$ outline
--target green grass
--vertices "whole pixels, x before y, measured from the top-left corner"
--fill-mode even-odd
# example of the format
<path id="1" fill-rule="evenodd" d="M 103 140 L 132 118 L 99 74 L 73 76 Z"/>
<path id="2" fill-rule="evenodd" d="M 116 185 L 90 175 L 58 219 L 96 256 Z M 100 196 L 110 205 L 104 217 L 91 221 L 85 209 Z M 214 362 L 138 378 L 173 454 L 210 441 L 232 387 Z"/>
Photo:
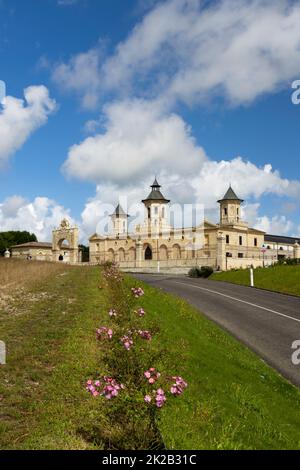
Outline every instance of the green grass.
<path id="1" fill-rule="evenodd" d="M 99 268 L 72 268 L 64 275 L 52 276 L 34 289 L 34 296 L 42 292 L 48 294 L 37 302 L 15 300 L 20 303 L 11 315 L 0 311 L 0 338 L 6 341 L 8 348 L 7 365 L 0 368 L 0 449 L 101 449 L 106 445 L 98 439 L 93 439 L 93 430 L 96 424 L 104 429 L 107 425 L 106 402 L 102 399 L 93 399 L 84 389 L 84 382 L 101 368 L 101 352 L 95 340 L 95 329 L 107 316 L 104 291 L 97 288 L 99 276 Z M 145 296 L 140 300 L 152 321 L 158 323 L 159 331 L 153 341 L 153 347 L 162 347 L 164 351 L 157 365 L 162 372 L 181 374 L 189 383 L 188 388 L 181 397 L 170 399 L 166 407 L 161 410 L 159 425 L 166 447 L 172 449 L 300 449 L 300 391 L 283 379 L 256 356 L 182 300 L 145 285 Z M 141 284 L 129 277 L 125 280 L 128 285 Z"/>
<path id="2" fill-rule="evenodd" d="M 300 296 L 300 265 L 276 265 L 276 266 L 265 268 L 258 268 L 254 270 L 254 281 L 255 287 L 284 293 L 293 295 Z M 211 278 L 209 279 L 229 282 L 249 286 L 250 284 L 250 274 L 248 269 L 244 270 L 234 270 L 226 272 L 216 273 L 209 277 Z"/>

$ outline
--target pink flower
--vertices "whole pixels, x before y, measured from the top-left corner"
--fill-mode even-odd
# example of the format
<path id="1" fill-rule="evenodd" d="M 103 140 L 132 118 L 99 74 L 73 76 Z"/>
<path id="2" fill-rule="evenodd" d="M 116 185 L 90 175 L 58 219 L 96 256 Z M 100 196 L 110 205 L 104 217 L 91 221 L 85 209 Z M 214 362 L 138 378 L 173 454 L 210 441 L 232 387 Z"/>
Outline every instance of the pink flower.
<path id="1" fill-rule="evenodd" d="M 135 311 L 135 312 L 139 317 L 143 317 L 145 314 L 146 313 L 144 309 L 142 308 L 140 308 Z"/>
<path id="2" fill-rule="evenodd" d="M 130 350 L 130 349 L 133 344 L 133 340 L 128 336 L 126 335 L 121 338 L 121 342 L 126 350 Z"/>
<path id="3" fill-rule="evenodd" d="M 177 396 L 181 395 L 187 386 L 188 384 L 179 376 L 175 376 L 171 378 L 176 381 L 173 383 L 170 389 L 171 394 Z"/>
<path id="4" fill-rule="evenodd" d="M 117 315 L 117 313 L 115 309 L 110 309 L 108 313 L 110 317 L 116 317 Z"/>
<path id="5" fill-rule="evenodd" d="M 144 292 L 142 288 L 140 287 L 134 287 L 136 288 L 132 288 L 131 290 L 135 298 L 136 298 L 140 297 L 144 295 Z"/>
<path id="6" fill-rule="evenodd" d="M 144 400 L 146 403 L 150 403 L 152 399 L 150 395 L 146 395 L 144 398 Z"/>
<path id="7" fill-rule="evenodd" d="M 90 380 L 87 381 L 86 386 L 86 390 L 90 392 L 94 397 L 101 395 L 105 397 L 106 399 L 110 399 L 117 396 L 118 395 L 120 390 L 125 388 L 123 384 L 118 384 L 114 378 L 110 377 L 104 376 L 102 380 L 104 382 L 102 386 L 100 380 L 96 380 L 94 383 Z"/>
<path id="8" fill-rule="evenodd" d="M 166 398 L 163 389 L 159 388 L 156 392 L 156 398 L 155 396 L 156 405 L 159 409 L 160 408 L 165 404 L 166 400 Z"/>
<path id="9" fill-rule="evenodd" d="M 146 340 L 151 341 L 152 337 L 151 333 L 147 330 L 139 330 L 138 332 L 141 338 L 145 339 Z"/>
<path id="10" fill-rule="evenodd" d="M 99 340 L 106 339 L 111 339 L 113 335 L 113 330 L 104 326 L 102 326 L 96 330 L 97 339 Z"/>
<path id="11" fill-rule="evenodd" d="M 147 381 L 151 384 L 154 384 L 158 379 L 160 377 L 160 373 L 155 370 L 157 369 L 153 368 L 149 368 L 149 370 L 145 371 L 144 374 L 145 378 L 149 380 Z"/>

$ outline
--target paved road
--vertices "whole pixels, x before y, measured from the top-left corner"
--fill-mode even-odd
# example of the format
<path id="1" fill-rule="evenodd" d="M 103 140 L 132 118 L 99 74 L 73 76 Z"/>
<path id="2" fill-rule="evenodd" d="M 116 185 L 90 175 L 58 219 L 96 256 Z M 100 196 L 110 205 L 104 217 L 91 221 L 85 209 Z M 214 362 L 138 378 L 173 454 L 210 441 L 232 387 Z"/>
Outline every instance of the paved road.
<path id="1" fill-rule="evenodd" d="M 181 276 L 170 276 L 142 274 L 135 276 L 154 286 L 183 297 L 207 316 L 249 347 L 276 369 L 291 382 L 300 387 L 300 365 L 296 366 L 292 364 L 291 357 L 293 352 L 291 345 L 296 340 L 300 340 L 300 298 L 222 282 L 200 279 L 192 279 Z"/>

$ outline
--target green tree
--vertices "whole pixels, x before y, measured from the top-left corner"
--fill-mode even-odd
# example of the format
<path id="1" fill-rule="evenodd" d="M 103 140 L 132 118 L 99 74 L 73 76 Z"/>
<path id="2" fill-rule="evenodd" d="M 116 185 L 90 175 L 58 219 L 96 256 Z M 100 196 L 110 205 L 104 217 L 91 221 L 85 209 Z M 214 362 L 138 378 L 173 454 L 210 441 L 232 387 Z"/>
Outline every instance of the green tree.
<path id="1" fill-rule="evenodd" d="M 88 262 L 89 260 L 89 247 L 85 246 L 86 245 L 79 244 L 79 248 L 82 252 L 82 261 L 84 262 Z"/>
<path id="2" fill-rule="evenodd" d="M 12 246 L 29 242 L 33 241 L 36 242 L 37 238 L 35 234 L 27 231 L 9 231 L 5 232 L 0 232 L 0 254 L 4 256 L 4 253 L 7 248 L 10 249 Z"/>

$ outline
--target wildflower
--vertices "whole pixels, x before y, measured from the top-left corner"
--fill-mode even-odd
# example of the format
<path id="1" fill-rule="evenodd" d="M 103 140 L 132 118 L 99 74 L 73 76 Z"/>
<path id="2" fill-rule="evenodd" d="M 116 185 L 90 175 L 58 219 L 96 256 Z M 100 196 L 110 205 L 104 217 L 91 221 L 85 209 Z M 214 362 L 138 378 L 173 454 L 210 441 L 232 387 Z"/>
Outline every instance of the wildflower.
<path id="1" fill-rule="evenodd" d="M 117 396 L 118 395 L 120 390 L 124 388 L 123 384 L 118 384 L 115 379 L 114 379 L 110 377 L 103 377 L 104 381 L 106 384 L 103 389 L 102 395 L 105 396 L 106 399 L 110 399 Z"/>
<path id="2" fill-rule="evenodd" d="M 145 314 L 146 313 L 144 309 L 142 308 L 140 308 L 135 311 L 135 312 L 139 317 L 143 317 Z"/>
<path id="3" fill-rule="evenodd" d="M 135 298 L 136 298 L 140 297 L 144 295 L 144 292 L 142 288 L 140 287 L 134 287 L 136 288 L 132 288 L 131 290 Z"/>
<path id="4" fill-rule="evenodd" d="M 130 349 L 133 344 L 133 340 L 129 336 L 125 335 L 121 338 L 121 342 L 126 350 L 130 350 Z"/>
<path id="5" fill-rule="evenodd" d="M 155 396 L 156 406 L 159 408 L 161 408 L 164 404 L 166 402 L 166 398 L 163 389 L 159 388 L 156 392 L 156 398 Z"/>
<path id="6" fill-rule="evenodd" d="M 110 309 L 108 313 L 110 317 L 116 317 L 117 315 L 117 311 L 114 309 Z"/>
<path id="7" fill-rule="evenodd" d="M 150 403 L 152 399 L 150 395 L 146 395 L 144 398 L 144 400 L 146 403 Z"/>
<path id="8" fill-rule="evenodd" d="M 140 336 L 140 337 L 149 341 L 151 341 L 152 337 L 151 333 L 147 330 L 139 330 L 138 333 Z"/>
<path id="9" fill-rule="evenodd" d="M 112 339 L 113 334 L 113 330 L 104 326 L 102 326 L 96 330 L 97 339 L 99 340 L 104 339 Z"/>
<path id="10" fill-rule="evenodd" d="M 149 370 L 145 371 L 144 374 L 145 378 L 147 379 L 150 384 L 154 384 L 159 378 L 162 375 L 158 372 L 157 372 L 155 368 L 149 368 Z"/>
<path id="11" fill-rule="evenodd" d="M 88 380 L 86 384 L 86 390 L 90 392 L 92 396 L 97 397 L 95 396 L 101 395 L 108 399 L 110 399 L 117 396 L 121 389 L 125 389 L 123 384 L 118 384 L 114 378 L 104 376 L 102 379 L 102 382 L 99 380 L 92 382 L 92 380 Z"/>
<path id="12" fill-rule="evenodd" d="M 171 394 L 177 396 L 181 395 L 187 386 L 187 382 L 186 382 L 179 376 L 175 376 L 171 378 L 176 382 L 174 383 L 173 383 L 170 389 Z"/>

